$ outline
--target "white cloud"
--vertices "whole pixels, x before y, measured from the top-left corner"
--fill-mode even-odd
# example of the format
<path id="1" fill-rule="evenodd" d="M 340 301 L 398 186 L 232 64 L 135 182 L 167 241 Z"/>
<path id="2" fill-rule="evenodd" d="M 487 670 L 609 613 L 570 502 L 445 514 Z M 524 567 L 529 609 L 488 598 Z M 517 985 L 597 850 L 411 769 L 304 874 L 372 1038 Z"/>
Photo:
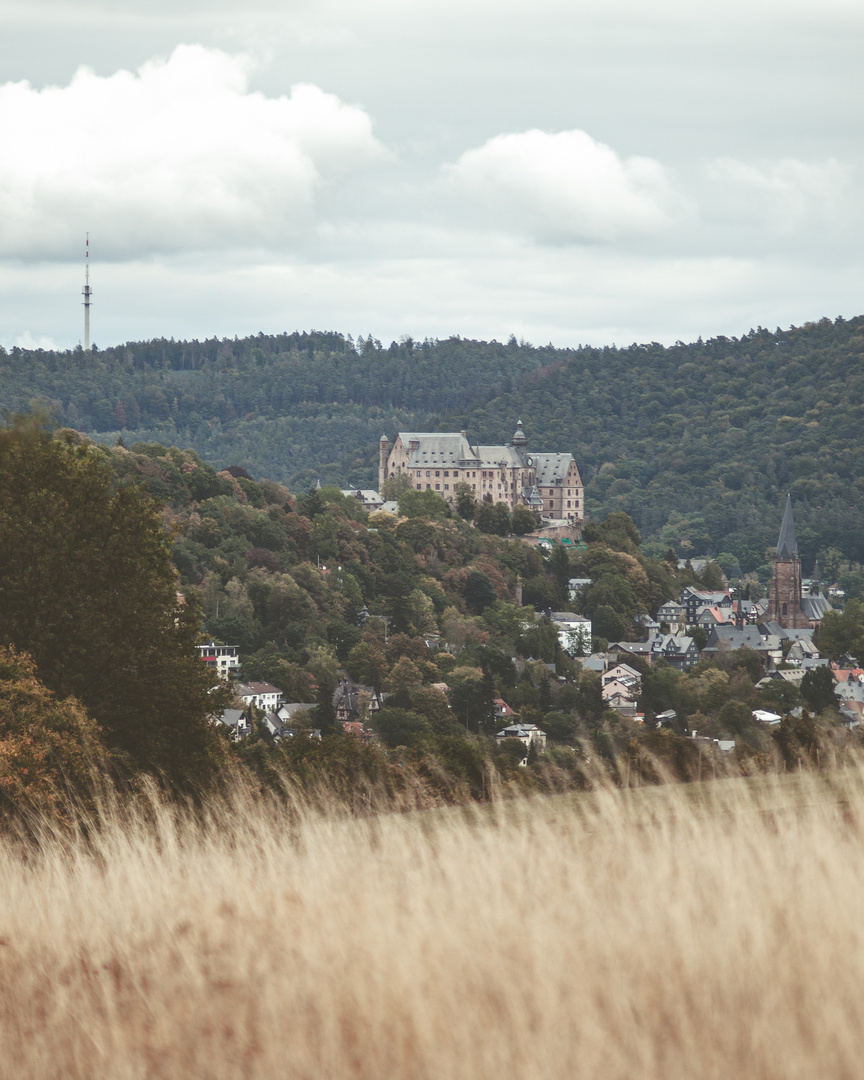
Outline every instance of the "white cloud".
<path id="1" fill-rule="evenodd" d="M 118 257 L 168 251 L 285 245 L 313 225 L 315 198 L 323 184 L 386 156 L 366 112 L 310 84 L 294 85 L 290 97 L 269 98 L 248 89 L 248 60 L 198 45 L 178 46 L 167 61 L 149 61 L 136 72 L 122 71 L 105 78 L 81 67 L 68 86 L 36 90 L 25 82 L 0 85 L 0 255 L 30 258 L 69 256 L 87 228 L 97 235 L 100 255 Z"/>
<path id="2" fill-rule="evenodd" d="M 535 129 L 520 133 L 498 135 L 479 148 L 467 151 L 446 173 L 450 186 L 473 201 L 477 215 L 490 224 L 533 237 L 543 243 L 609 243 L 658 233 L 667 227 L 680 206 L 663 166 L 647 157 L 620 158 L 613 149 L 579 130 L 549 133 Z"/>
<path id="3" fill-rule="evenodd" d="M 851 179 L 851 168 L 834 159 L 818 162 L 806 162 L 791 158 L 755 165 L 724 156 L 706 164 L 708 179 L 720 187 L 720 194 L 715 196 L 717 208 L 728 213 L 745 214 L 762 218 L 775 233 L 790 235 L 808 224 L 824 224 L 831 221 L 843 207 Z"/>

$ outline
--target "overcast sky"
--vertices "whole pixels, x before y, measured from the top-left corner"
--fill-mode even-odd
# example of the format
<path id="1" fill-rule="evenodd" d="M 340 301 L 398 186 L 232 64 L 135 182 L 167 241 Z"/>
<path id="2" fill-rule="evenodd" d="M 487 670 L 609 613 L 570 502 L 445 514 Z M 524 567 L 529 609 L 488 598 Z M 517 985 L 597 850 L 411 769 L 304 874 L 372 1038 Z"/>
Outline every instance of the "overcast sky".
<path id="1" fill-rule="evenodd" d="M 68 347 L 81 341 L 84 232 L 91 237 L 92 337 L 101 346 L 156 336 L 197 338 L 314 328 L 391 338 L 459 335 L 568 345 L 687 340 L 864 313 L 864 149 L 862 137 L 864 3 L 854 0 L 425 0 L 6 0 L 0 4 L 0 343 Z"/>

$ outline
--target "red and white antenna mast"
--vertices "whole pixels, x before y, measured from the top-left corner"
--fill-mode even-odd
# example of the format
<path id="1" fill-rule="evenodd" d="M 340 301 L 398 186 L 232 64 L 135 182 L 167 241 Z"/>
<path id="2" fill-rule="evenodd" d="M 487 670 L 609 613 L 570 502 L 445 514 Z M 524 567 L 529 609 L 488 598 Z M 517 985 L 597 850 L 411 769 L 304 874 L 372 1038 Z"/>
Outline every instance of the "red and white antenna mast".
<path id="1" fill-rule="evenodd" d="M 83 290 L 84 302 L 84 352 L 90 352 L 90 317 L 91 289 L 89 283 L 89 232 L 86 233 L 85 250 L 85 284 Z"/>

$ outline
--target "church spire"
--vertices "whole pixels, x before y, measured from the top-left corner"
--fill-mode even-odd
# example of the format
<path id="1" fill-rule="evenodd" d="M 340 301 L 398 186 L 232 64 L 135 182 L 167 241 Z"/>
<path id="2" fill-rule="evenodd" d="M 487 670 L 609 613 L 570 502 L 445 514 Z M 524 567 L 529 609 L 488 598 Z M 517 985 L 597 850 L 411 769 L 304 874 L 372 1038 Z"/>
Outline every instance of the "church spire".
<path id="1" fill-rule="evenodd" d="M 797 541 L 794 526 L 791 496 L 788 493 L 776 551 L 775 558 L 779 560 L 789 560 L 798 555 Z"/>

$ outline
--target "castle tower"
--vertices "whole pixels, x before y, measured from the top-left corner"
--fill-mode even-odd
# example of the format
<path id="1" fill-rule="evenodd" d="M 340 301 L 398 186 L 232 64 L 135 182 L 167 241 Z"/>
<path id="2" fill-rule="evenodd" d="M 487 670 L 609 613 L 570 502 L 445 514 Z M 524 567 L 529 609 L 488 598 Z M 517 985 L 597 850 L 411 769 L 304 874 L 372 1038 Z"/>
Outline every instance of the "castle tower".
<path id="1" fill-rule="evenodd" d="M 788 494 L 772 568 L 772 576 L 769 594 L 769 604 L 766 614 L 766 620 L 776 622 L 782 627 L 788 629 L 809 627 L 810 622 L 801 609 L 801 593 L 802 589 L 801 568 L 794 526 L 791 497 Z"/>
<path id="2" fill-rule="evenodd" d="M 517 423 L 516 431 L 512 437 L 511 444 L 517 453 L 523 466 L 525 465 L 525 461 L 527 450 L 527 438 L 524 432 L 521 419 Z"/>
<path id="3" fill-rule="evenodd" d="M 380 493 L 387 478 L 387 469 L 389 456 L 390 446 L 388 438 L 383 433 L 379 442 L 379 474 L 378 491 Z"/>

